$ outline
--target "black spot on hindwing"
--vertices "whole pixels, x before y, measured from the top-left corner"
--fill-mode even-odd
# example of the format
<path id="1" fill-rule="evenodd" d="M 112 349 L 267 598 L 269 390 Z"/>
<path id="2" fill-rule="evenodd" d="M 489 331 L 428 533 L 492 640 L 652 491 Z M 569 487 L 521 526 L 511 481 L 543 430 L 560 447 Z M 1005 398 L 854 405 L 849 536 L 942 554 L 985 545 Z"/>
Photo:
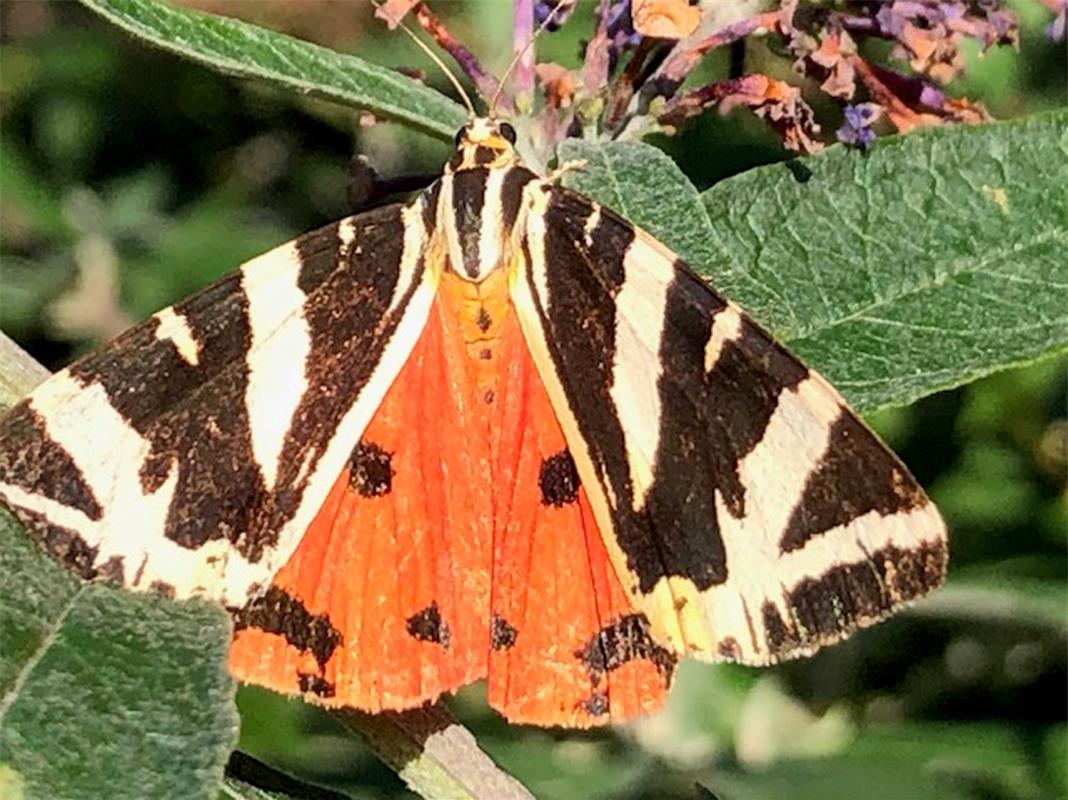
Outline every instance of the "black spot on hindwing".
<path id="1" fill-rule="evenodd" d="M 350 459 L 349 485 L 359 494 L 364 497 L 376 497 L 388 494 L 391 490 L 394 471 L 392 465 L 392 454 L 384 450 L 378 445 L 372 442 L 360 441 L 354 450 Z"/>
<path id="2" fill-rule="evenodd" d="M 644 614 L 629 614 L 602 628 L 575 654 L 585 667 L 594 686 L 598 685 L 605 674 L 612 671 L 633 660 L 643 659 L 653 664 L 663 679 L 666 687 L 670 685 L 678 658 L 670 651 L 657 643 L 652 637 L 648 621 Z"/>
<path id="3" fill-rule="evenodd" d="M 246 628 L 253 628 L 272 634 L 283 636 L 290 645 L 302 651 L 311 652 L 322 670 L 342 641 L 342 636 L 325 614 L 312 614 L 302 601 L 280 588 L 271 586 L 263 596 L 253 599 L 243 607 L 230 610 L 233 616 L 235 633 Z"/>
<path id="4" fill-rule="evenodd" d="M 573 502 L 577 499 L 580 482 L 574 462 L 569 450 L 565 449 L 560 452 L 543 460 L 539 472 L 539 484 L 542 504 L 560 507 Z"/>
<path id="5" fill-rule="evenodd" d="M 608 696 L 602 692 L 593 692 L 591 695 L 581 702 L 580 706 L 585 712 L 594 717 L 599 717 L 608 714 L 610 710 L 610 704 Z"/>
<path id="6" fill-rule="evenodd" d="M 513 626 L 503 617 L 493 612 L 491 619 L 491 644 L 493 649 L 497 651 L 510 649 L 515 644 L 518 634 L 517 629 Z"/>
<path id="7" fill-rule="evenodd" d="M 329 698 L 335 696 L 336 688 L 335 684 L 320 675 L 305 673 L 298 673 L 298 688 L 303 693 L 310 693 L 322 698 Z"/>
<path id="8" fill-rule="evenodd" d="M 448 626 L 442 618 L 436 602 L 432 603 L 407 619 L 406 624 L 406 629 L 409 635 L 418 640 L 435 643 L 447 648 L 451 640 L 451 632 Z"/>

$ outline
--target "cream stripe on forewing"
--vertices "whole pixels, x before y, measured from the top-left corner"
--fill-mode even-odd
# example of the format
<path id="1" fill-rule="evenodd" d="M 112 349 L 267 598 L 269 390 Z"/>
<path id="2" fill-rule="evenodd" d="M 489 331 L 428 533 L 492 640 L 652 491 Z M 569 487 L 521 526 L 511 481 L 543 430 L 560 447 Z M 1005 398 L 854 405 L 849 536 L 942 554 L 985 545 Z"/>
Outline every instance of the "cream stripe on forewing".
<path id="1" fill-rule="evenodd" d="M 737 341 L 742 333 L 742 315 L 739 309 L 732 303 L 728 303 L 724 308 L 713 316 L 710 334 L 705 350 L 704 359 L 704 368 L 706 373 L 710 373 L 715 367 L 726 343 Z"/>
<path id="2" fill-rule="evenodd" d="M 925 545 L 944 545 L 945 533 L 944 524 L 933 503 L 884 516 L 875 510 L 828 531 L 799 550 L 781 555 L 768 573 L 774 576 L 775 581 L 760 581 L 751 571 L 701 593 L 701 601 L 710 631 L 719 638 L 729 635 L 739 643 L 738 657 L 749 663 L 766 663 L 776 658 L 768 644 L 761 617 L 761 609 L 765 603 L 772 603 L 782 619 L 789 620 L 793 616 L 787 605 L 787 594 L 805 581 L 818 579 L 837 566 L 869 563 L 874 571 L 878 566 L 870 562 L 872 554 L 887 546 L 913 551 Z M 747 628 L 742 603 L 746 603 L 755 626 L 757 641 L 753 642 L 748 634 L 738 635 Z M 814 641 L 808 647 L 798 650 L 797 655 L 813 651 L 825 642 Z"/>
<path id="3" fill-rule="evenodd" d="M 674 276 L 673 262 L 658 248 L 651 245 L 648 237 L 640 234 L 630 244 L 623 261 L 625 279 L 616 298 L 616 333 L 611 396 L 625 439 L 627 459 L 632 483 L 634 509 L 640 509 L 653 482 L 654 464 L 659 441 L 661 403 L 658 386 L 661 372 L 658 355 L 666 317 L 665 310 L 668 288 Z"/>
<path id="4" fill-rule="evenodd" d="M 340 244 L 339 261 L 343 262 L 349 258 L 356 236 L 354 217 L 350 216 L 343 219 L 338 222 L 338 240 Z"/>
<path id="5" fill-rule="evenodd" d="M 733 635 L 747 660 L 766 660 L 769 656 L 763 636 L 762 623 L 757 619 L 758 642 L 735 634 L 747 628 L 742 603 L 747 603 L 750 614 L 758 614 L 766 602 L 775 605 L 783 619 L 791 619 L 785 594 L 805 579 L 816 579 L 836 565 L 867 562 L 871 553 L 891 545 L 906 549 L 916 547 L 921 541 L 934 542 L 944 538 L 944 527 L 936 510 L 929 504 L 887 515 L 871 511 L 807 541 L 802 549 L 782 553 L 781 540 L 795 506 L 791 500 L 802 496 L 807 482 L 826 456 L 832 426 L 843 414 L 850 414 L 835 391 L 813 372 L 804 381 L 780 394 L 778 405 L 759 444 L 739 463 L 739 473 L 745 489 L 745 516 L 735 518 L 717 491 L 717 514 L 728 559 L 730 579 L 700 595 L 709 626 L 715 636 Z M 766 564 L 775 568 L 746 569 L 749 564 Z"/>
<path id="6" fill-rule="evenodd" d="M 793 507 L 790 500 L 801 496 L 809 474 L 819 466 L 826 451 L 832 424 L 845 410 L 810 373 L 809 377 L 780 394 L 777 406 L 759 442 L 739 463 L 738 472 L 745 490 L 745 515 L 740 521 L 746 532 L 741 542 L 726 541 L 728 554 L 734 553 L 733 546 L 752 548 L 757 546 L 771 564 L 778 556 L 781 538 Z M 733 517 L 723 522 L 729 537 L 734 527 Z"/>
<path id="7" fill-rule="evenodd" d="M 587 248 L 591 247 L 593 243 L 592 235 L 600 223 L 602 214 L 600 205 L 594 203 L 592 206 L 592 212 L 586 221 L 584 226 L 585 242 Z"/>
<path id="8" fill-rule="evenodd" d="M 399 322 L 383 351 L 376 368 L 341 420 L 313 469 L 301 468 L 301 473 L 307 472 L 307 479 L 296 511 L 278 533 L 277 544 L 256 565 L 234 562 L 228 563 L 224 579 L 228 594 L 242 592 L 254 583 L 260 569 L 272 574 L 282 567 L 296 548 L 350 457 L 353 449 L 424 329 L 437 287 L 438 274 L 428 267 L 419 272 L 427 241 L 426 231 L 423 225 L 421 204 L 417 202 L 403 209 L 404 247 L 389 315 L 400 314 Z M 420 281 L 409 297 L 409 291 L 415 278 Z M 360 243 L 356 240 L 353 244 L 358 254 Z M 407 305 L 399 305 L 407 295 Z"/>
<path id="9" fill-rule="evenodd" d="M 779 395 L 776 407 L 758 443 L 738 464 L 738 474 L 744 489 L 744 516 L 739 519 L 734 516 L 720 491 L 716 490 L 716 515 L 727 561 L 727 582 L 711 588 L 701 595 L 710 630 L 714 637 L 733 636 L 745 652 L 762 645 L 749 635 L 749 619 L 768 597 L 782 595 L 779 543 L 793 505 L 789 499 L 800 496 L 810 473 L 817 468 L 829 441 L 830 426 L 843 410 L 836 400 L 810 375 Z M 715 318 L 731 313 L 727 305 Z M 712 341 L 716 338 L 715 324 L 711 333 Z M 757 620 L 754 627 L 759 635 L 760 627 Z M 731 327 L 729 320 L 724 326 L 725 331 Z"/>
<path id="10" fill-rule="evenodd" d="M 197 366 L 199 362 L 201 344 L 193 334 L 185 317 L 175 311 L 173 307 L 167 307 L 154 315 L 158 323 L 155 332 L 156 338 L 162 341 L 170 341 L 174 346 L 179 356 L 187 363 L 192 366 Z"/>
<path id="11" fill-rule="evenodd" d="M 43 421 L 47 435 L 68 453 L 99 500 L 104 515 L 95 522 L 76 509 L 13 485 L 0 484 L 0 492 L 11 505 L 42 515 L 50 524 L 76 531 L 88 546 L 98 549 L 93 565 L 99 566 L 115 556 L 122 558 L 128 587 L 144 589 L 157 582 L 172 587 L 179 598 L 213 590 L 228 559 L 244 562 L 226 539 L 210 541 L 197 550 L 181 546 L 165 537 L 165 528 L 178 481 L 179 461 L 172 461 L 166 479 L 151 492 L 144 492 L 139 469 L 151 451 L 151 443 L 138 434 L 112 406 L 105 389 L 99 384 L 82 385 L 64 370 L 50 378 L 30 396 L 30 405 Z M 252 567 L 257 582 L 266 579 L 261 568 Z M 237 598 L 221 597 L 225 603 Z"/>
<path id="12" fill-rule="evenodd" d="M 531 261 L 529 265 L 530 277 L 534 280 L 537 296 L 544 305 L 548 296 L 548 287 L 547 266 L 544 253 L 545 222 L 550 196 L 548 186 L 534 182 L 525 189 L 524 195 L 529 198 L 529 209 L 523 218 L 518 221 L 517 229 L 522 228 L 527 232 Z M 522 264 L 518 258 L 509 275 L 509 284 L 513 292 L 524 292 L 527 277 L 522 268 Z"/>
<path id="13" fill-rule="evenodd" d="M 247 357 L 248 377 L 245 400 L 247 408 L 253 453 L 269 490 L 275 486 L 281 454 L 293 416 L 307 387 L 304 366 L 310 348 L 309 331 L 303 315 L 304 294 L 299 287 L 300 253 L 295 243 L 288 243 L 248 262 L 241 268 L 243 289 L 247 302 L 251 342 Z"/>
<path id="14" fill-rule="evenodd" d="M 68 453 L 71 458 L 81 469 L 84 478 L 107 515 L 109 509 L 130 507 L 141 508 L 143 503 L 140 477 L 137 471 L 128 469 L 131 463 L 140 466 L 151 451 L 151 443 L 145 439 L 114 409 L 104 388 L 98 384 L 84 386 L 70 375 L 69 371 L 63 369 L 39 386 L 29 398 L 30 407 L 40 416 L 48 436 Z M 161 509 L 151 508 L 148 517 L 137 521 L 146 536 L 163 536 L 169 502 Z M 170 479 L 176 474 L 172 465 Z"/>

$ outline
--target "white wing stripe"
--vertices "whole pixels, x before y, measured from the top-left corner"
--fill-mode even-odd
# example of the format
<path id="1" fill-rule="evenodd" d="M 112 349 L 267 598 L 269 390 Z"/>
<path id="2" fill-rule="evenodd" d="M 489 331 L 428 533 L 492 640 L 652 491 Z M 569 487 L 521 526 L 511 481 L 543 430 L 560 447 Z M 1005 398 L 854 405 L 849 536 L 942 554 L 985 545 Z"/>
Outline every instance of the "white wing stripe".
<path id="1" fill-rule="evenodd" d="M 174 346 L 179 356 L 191 366 L 197 366 L 199 362 L 200 350 L 200 343 L 194 336 L 185 317 L 175 311 L 172 307 L 168 307 L 154 315 L 159 322 L 155 333 L 156 338 L 162 341 L 170 341 Z"/>
<path id="2" fill-rule="evenodd" d="M 249 375 L 245 398 L 249 421 L 252 449 L 268 489 L 274 488 L 277 477 L 280 457 L 293 416 L 307 388 L 304 365 L 310 349 L 309 329 L 303 314 L 304 295 L 297 283 L 300 273 L 300 254 L 295 244 L 289 243 L 249 262 L 242 267 L 242 287 L 247 298 L 251 343 L 247 357 Z"/>
<path id="3" fill-rule="evenodd" d="M 674 275 L 673 270 L 664 268 L 664 256 L 638 236 L 630 245 L 623 260 L 624 281 L 616 298 L 616 329 L 613 380 L 610 393 L 623 434 L 633 490 L 634 509 L 641 509 L 653 481 L 653 469 L 659 438 L 661 405 L 658 386 L 661 370 L 658 354 L 664 327 L 668 287 Z"/>

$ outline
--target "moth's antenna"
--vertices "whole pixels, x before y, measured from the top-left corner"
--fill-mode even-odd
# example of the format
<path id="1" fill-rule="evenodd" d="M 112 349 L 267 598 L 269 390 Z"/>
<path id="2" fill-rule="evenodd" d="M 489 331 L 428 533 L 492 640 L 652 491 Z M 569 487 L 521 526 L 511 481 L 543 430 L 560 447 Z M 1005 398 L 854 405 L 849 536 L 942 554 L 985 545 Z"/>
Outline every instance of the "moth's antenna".
<path id="1" fill-rule="evenodd" d="M 498 86 L 489 103 L 489 116 L 493 116 L 496 105 L 508 80 L 514 69 L 535 43 L 536 39 L 554 19 L 559 9 L 564 5 L 567 0 L 558 0 L 546 17 L 532 35 L 521 51 L 514 56 L 499 81 Z"/>
<path id="2" fill-rule="evenodd" d="M 471 117 L 477 116 L 473 103 L 459 80 L 442 59 L 435 53 L 431 47 L 424 42 L 401 20 L 396 20 L 396 24 L 410 37 L 442 71 L 460 95 Z M 371 0 L 376 9 L 380 9 L 382 4 L 379 0 Z"/>

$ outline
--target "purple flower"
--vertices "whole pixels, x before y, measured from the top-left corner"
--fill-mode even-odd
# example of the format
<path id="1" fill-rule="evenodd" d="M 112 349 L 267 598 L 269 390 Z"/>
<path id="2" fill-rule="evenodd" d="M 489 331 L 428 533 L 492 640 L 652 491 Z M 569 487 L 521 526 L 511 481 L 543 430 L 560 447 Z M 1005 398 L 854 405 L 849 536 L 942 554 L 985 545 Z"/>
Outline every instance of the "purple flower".
<path id="1" fill-rule="evenodd" d="M 573 12 L 577 4 L 577 0 L 537 0 L 534 5 L 534 25 L 539 28 L 552 14 L 552 20 L 545 25 L 545 30 L 551 32 L 558 30 L 566 22 Z"/>
<path id="2" fill-rule="evenodd" d="M 1058 43 L 1065 41 L 1066 35 L 1066 29 L 1068 29 L 1068 0 L 1062 0 L 1059 8 L 1053 21 L 1046 26 L 1045 31 L 1046 36 L 1053 42 Z"/>
<path id="3" fill-rule="evenodd" d="M 606 16 L 606 31 L 610 44 L 611 53 L 614 59 L 627 50 L 636 46 L 641 41 L 641 35 L 635 31 L 631 14 L 631 0 L 617 0 L 609 6 Z"/>
<path id="4" fill-rule="evenodd" d="M 924 82 L 920 91 L 919 99 L 919 103 L 933 109 L 941 109 L 945 103 L 945 95 L 942 91 L 928 83 Z"/>
<path id="5" fill-rule="evenodd" d="M 846 144 L 865 150 L 869 148 L 875 139 L 875 134 L 871 127 L 879 118 L 882 114 L 882 108 L 878 104 L 869 102 L 857 104 L 849 104 L 844 107 L 844 123 L 836 132 L 837 139 Z"/>

